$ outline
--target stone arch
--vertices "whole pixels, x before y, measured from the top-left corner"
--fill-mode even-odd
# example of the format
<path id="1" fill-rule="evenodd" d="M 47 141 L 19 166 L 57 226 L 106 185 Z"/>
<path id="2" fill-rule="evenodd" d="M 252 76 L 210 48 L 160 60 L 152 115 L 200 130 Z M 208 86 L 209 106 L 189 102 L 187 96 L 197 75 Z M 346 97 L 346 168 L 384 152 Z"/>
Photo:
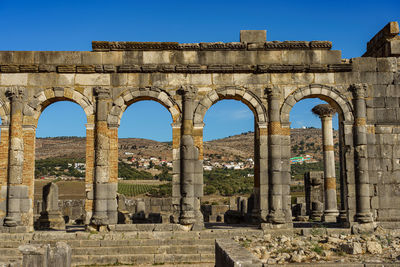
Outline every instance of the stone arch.
<path id="1" fill-rule="evenodd" d="M 136 87 L 132 88 L 127 88 L 113 101 L 113 105 L 110 112 L 108 116 L 108 126 L 119 126 L 123 114 L 127 107 L 136 102 L 144 100 L 152 100 L 157 102 L 164 106 L 170 113 L 174 124 L 179 123 L 181 119 L 181 110 L 179 106 L 173 98 L 165 91 L 157 87 Z"/>
<path id="2" fill-rule="evenodd" d="M 93 123 L 92 121 L 94 113 L 94 107 L 92 101 L 85 95 L 78 91 L 68 88 L 56 87 L 51 88 L 43 90 L 35 95 L 27 104 L 24 108 L 24 125 L 32 125 L 36 126 L 39 118 L 43 110 L 48 106 L 53 103 L 60 101 L 70 101 L 75 103 L 82 107 L 86 115 L 87 119 L 87 123 Z"/>
<path id="3" fill-rule="evenodd" d="M 354 121 L 353 109 L 352 104 L 343 94 L 336 89 L 332 87 L 324 85 L 318 84 L 310 84 L 309 86 L 303 87 L 296 90 L 289 95 L 284 101 L 280 111 L 281 117 L 281 123 L 284 124 L 289 123 L 289 115 L 292 108 L 296 103 L 303 99 L 316 97 L 327 102 L 333 106 L 337 110 L 339 114 L 346 123 L 350 123 Z"/>
<path id="4" fill-rule="evenodd" d="M 267 120 L 267 113 L 265 107 L 259 97 L 249 90 L 241 87 L 231 86 L 227 86 L 210 92 L 204 97 L 200 101 L 195 108 L 193 120 L 195 125 L 198 124 L 202 125 L 203 123 L 204 117 L 207 111 L 212 105 L 221 100 L 226 99 L 231 99 L 238 100 L 242 102 L 246 105 L 253 111 L 256 121 L 260 124 L 266 124 Z"/>
<path id="5" fill-rule="evenodd" d="M 1 98 L 0 99 L 0 118 L 1 120 L 0 125 L 8 125 L 9 123 L 9 110 L 8 103 Z"/>
<path id="6" fill-rule="evenodd" d="M 349 196 L 356 195 L 354 183 L 354 172 L 352 171 L 352 167 L 348 168 L 347 163 L 354 161 L 354 150 L 352 146 L 353 142 L 352 129 L 354 121 L 354 110 L 352 102 L 350 98 L 345 95 L 349 92 L 340 92 L 337 88 L 319 84 L 311 84 L 309 85 L 298 89 L 293 92 L 284 100 L 280 110 L 280 119 L 282 125 L 290 133 L 289 124 L 290 126 L 289 119 L 290 112 L 293 106 L 302 99 L 313 98 L 318 98 L 327 102 L 333 107 L 335 108 L 339 116 L 339 157 L 340 171 L 339 175 L 341 205 L 340 208 L 340 218 L 346 221 L 354 221 L 351 217 L 352 212 L 354 212 L 349 204 L 352 201 Z M 282 147 L 282 153 L 286 156 L 281 160 L 287 167 L 286 175 L 290 176 L 290 165 L 289 161 L 290 155 L 290 135 L 285 135 L 280 138 L 286 138 L 285 143 Z"/>

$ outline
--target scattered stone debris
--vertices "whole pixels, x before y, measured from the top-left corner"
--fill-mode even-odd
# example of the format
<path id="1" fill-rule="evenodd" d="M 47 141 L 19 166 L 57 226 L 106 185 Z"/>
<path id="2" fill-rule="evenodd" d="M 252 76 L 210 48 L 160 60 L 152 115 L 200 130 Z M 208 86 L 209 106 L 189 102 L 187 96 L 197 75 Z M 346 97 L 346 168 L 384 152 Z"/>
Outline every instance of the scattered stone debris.
<path id="1" fill-rule="evenodd" d="M 235 236 L 234 240 L 238 242 L 244 247 L 257 256 L 263 263 L 270 264 L 302 263 L 319 262 L 357 263 L 361 262 L 378 263 L 400 263 L 400 230 L 385 230 L 379 227 L 375 232 L 366 234 L 321 234 L 322 231 L 312 231 L 312 234 L 307 236 L 301 235 L 286 236 L 284 235 L 274 237 L 270 234 L 266 234 L 262 237 L 258 238 L 241 237 Z"/>

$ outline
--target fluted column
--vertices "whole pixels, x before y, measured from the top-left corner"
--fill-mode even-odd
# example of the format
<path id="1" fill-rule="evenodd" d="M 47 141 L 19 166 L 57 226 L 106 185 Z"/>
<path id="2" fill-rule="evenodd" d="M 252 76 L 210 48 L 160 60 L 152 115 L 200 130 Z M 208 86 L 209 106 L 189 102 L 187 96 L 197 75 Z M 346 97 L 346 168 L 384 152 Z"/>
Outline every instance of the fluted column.
<path id="1" fill-rule="evenodd" d="M 182 96 L 183 118 L 181 132 L 181 144 L 180 148 L 181 164 L 180 163 L 181 171 L 181 209 L 179 221 L 183 225 L 192 225 L 196 223 L 195 214 L 194 188 L 196 163 L 200 153 L 194 144 L 193 133 L 193 121 L 194 99 L 197 89 L 192 86 L 184 86 L 179 90 Z"/>
<path id="2" fill-rule="evenodd" d="M 282 181 L 281 172 L 282 168 L 281 155 L 281 126 L 279 113 L 280 101 L 280 92 L 279 88 L 267 88 L 268 99 L 269 123 L 269 138 L 268 142 L 269 148 L 269 163 L 270 185 L 270 202 L 269 200 L 270 210 L 268 217 L 269 222 L 276 224 L 280 224 L 285 223 L 285 218 L 282 209 Z"/>
<path id="3" fill-rule="evenodd" d="M 316 106 L 312 109 L 313 113 L 319 116 L 321 120 L 322 128 L 323 157 L 324 171 L 324 192 L 325 196 L 324 205 L 325 207 L 323 217 L 323 221 L 328 222 L 336 222 L 339 212 L 337 206 L 336 181 L 335 169 L 334 146 L 333 141 L 332 118 L 336 111 L 328 104 L 322 104 Z"/>
<path id="4" fill-rule="evenodd" d="M 373 221 L 370 208 L 369 176 L 368 171 L 367 139 L 366 130 L 366 101 L 365 103 L 366 88 L 366 84 L 355 84 L 350 87 L 353 93 L 353 97 L 355 113 L 354 127 L 355 155 L 355 169 L 357 206 L 356 209 L 356 217 L 358 222 L 363 223 L 368 223 Z"/>
<path id="5" fill-rule="evenodd" d="M 110 101 L 110 90 L 107 88 L 97 87 L 93 89 L 96 97 L 96 106 L 95 129 L 95 156 L 94 179 L 94 212 L 91 221 L 92 225 L 99 227 L 100 226 L 104 226 L 109 224 L 107 213 L 108 209 L 108 200 L 107 193 L 108 195 L 109 167 L 109 138 L 107 120 L 108 104 Z"/>
<path id="6" fill-rule="evenodd" d="M 14 87 L 7 90 L 6 94 L 11 103 L 10 133 L 9 142 L 8 178 L 7 199 L 7 214 L 3 225 L 10 227 L 15 227 L 21 223 L 21 197 L 25 196 L 26 199 L 28 195 L 28 188 L 22 185 L 23 177 L 24 150 L 23 131 L 22 127 L 23 117 L 23 101 L 24 93 L 21 88 Z"/>

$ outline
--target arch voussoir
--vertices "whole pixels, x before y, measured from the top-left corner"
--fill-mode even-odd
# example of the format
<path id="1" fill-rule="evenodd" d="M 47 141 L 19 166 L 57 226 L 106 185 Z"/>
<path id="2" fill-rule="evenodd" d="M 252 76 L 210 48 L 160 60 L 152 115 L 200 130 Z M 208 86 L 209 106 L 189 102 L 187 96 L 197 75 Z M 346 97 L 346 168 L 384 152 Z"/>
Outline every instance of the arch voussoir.
<path id="1" fill-rule="evenodd" d="M 126 89 L 113 101 L 113 105 L 108 115 L 107 121 L 109 125 L 115 126 L 119 126 L 122 116 L 127 107 L 133 103 L 142 100 L 153 100 L 163 105 L 169 111 L 174 122 L 176 122 L 180 117 L 181 112 L 179 106 L 171 96 L 165 91 L 157 87 L 152 87 L 131 87 Z"/>
<path id="2" fill-rule="evenodd" d="M 300 88 L 295 91 L 285 99 L 281 107 L 280 113 L 281 119 L 281 123 L 289 123 L 289 118 L 290 112 L 292 108 L 296 103 L 305 98 L 314 96 L 318 96 L 331 99 L 339 107 L 342 114 L 346 122 L 353 122 L 353 116 L 351 102 L 344 98 L 338 90 L 334 88 L 325 85 L 317 84 L 312 84 L 305 87 Z"/>
<path id="3" fill-rule="evenodd" d="M 257 95 L 246 89 L 241 87 L 230 86 L 228 87 L 224 87 L 210 92 L 199 101 L 195 109 L 193 116 L 193 121 L 198 124 L 203 123 L 205 115 L 207 111 L 212 105 L 220 100 L 227 99 L 233 99 L 238 100 L 242 102 L 248 106 L 253 112 L 255 117 L 258 122 L 265 122 L 267 119 L 265 108 L 262 102 Z"/>
<path id="4" fill-rule="evenodd" d="M 94 108 L 92 103 L 87 96 L 75 90 L 59 87 L 54 88 L 46 89 L 39 92 L 30 99 L 25 107 L 23 111 L 24 117 L 24 123 L 36 123 L 35 127 L 41 114 L 46 107 L 50 104 L 54 102 L 67 100 L 75 103 L 79 105 L 84 111 L 88 119 L 92 115 L 94 114 Z M 26 118 L 31 116 L 31 119 Z M 31 120 L 33 117 L 34 121 Z"/>

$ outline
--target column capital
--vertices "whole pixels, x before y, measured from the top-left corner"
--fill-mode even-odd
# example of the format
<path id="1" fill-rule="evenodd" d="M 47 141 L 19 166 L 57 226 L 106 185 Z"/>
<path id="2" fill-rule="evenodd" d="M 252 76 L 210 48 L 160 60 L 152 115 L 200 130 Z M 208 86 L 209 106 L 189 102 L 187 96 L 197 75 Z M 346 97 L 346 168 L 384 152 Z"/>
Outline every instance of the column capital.
<path id="1" fill-rule="evenodd" d="M 198 90 L 198 88 L 192 85 L 182 85 L 178 91 L 178 93 L 185 99 L 190 99 L 194 98 Z"/>
<path id="2" fill-rule="evenodd" d="M 353 94 L 354 98 L 364 98 L 366 97 L 367 85 L 368 84 L 362 83 L 354 83 L 356 84 L 352 84 L 349 89 Z"/>
<path id="3" fill-rule="evenodd" d="M 336 111 L 331 105 L 327 104 L 319 104 L 312 108 L 312 113 L 320 117 L 321 120 L 332 119 L 333 115 L 337 112 Z"/>
<path id="4" fill-rule="evenodd" d="M 9 99 L 11 101 L 22 101 L 24 97 L 24 88 L 14 86 L 16 87 L 10 87 L 6 89 L 6 95 Z"/>
<path id="5" fill-rule="evenodd" d="M 268 98 L 280 98 L 281 94 L 281 91 L 279 87 L 274 85 L 275 86 L 270 86 L 266 87 L 264 93 L 267 99 Z"/>
<path id="6" fill-rule="evenodd" d="M 102 87 L 98 86 L 100 87 L 95 87 L 93 88 L 94 92 L 94 94 L 98 100 L 103 100 L 110 99 L 111 97 L 111 89 L 109 88 Z"/>

